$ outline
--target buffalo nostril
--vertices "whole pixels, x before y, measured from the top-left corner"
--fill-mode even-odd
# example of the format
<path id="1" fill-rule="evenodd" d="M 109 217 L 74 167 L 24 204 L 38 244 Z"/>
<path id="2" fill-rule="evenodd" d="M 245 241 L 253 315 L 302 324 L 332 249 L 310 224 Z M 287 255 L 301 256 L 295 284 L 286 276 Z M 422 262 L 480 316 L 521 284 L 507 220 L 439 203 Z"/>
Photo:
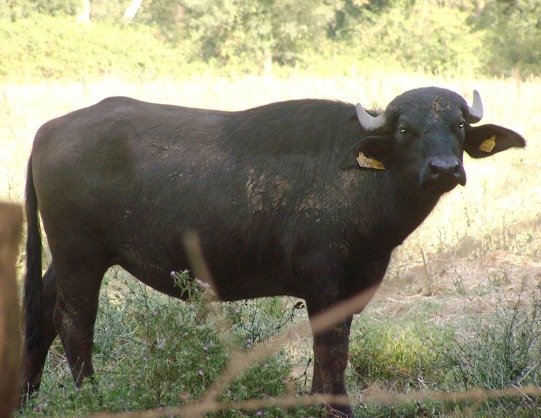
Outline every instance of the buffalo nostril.
<path id="1" fill-rule="evenodd" d="M 460 173 L 460 169 L 461 167 L 459 162 L 455 161 L 435 161 L 430 163 L 430 169 L 431 173 L 435 176 L 444 175 L 450 175 L 448 174 L 456 175 Z"/>
<path id="2" fill-rule="evenodd" d="M 421 177 L 421 184 L 430 184 L 434 187 L 447 191 L 453 188 L 457 184 L 465 185 L 466 181 L 465 173 L 462 164 L 458 159 L 450 158 L 432 158 L 424 168 Z"/>

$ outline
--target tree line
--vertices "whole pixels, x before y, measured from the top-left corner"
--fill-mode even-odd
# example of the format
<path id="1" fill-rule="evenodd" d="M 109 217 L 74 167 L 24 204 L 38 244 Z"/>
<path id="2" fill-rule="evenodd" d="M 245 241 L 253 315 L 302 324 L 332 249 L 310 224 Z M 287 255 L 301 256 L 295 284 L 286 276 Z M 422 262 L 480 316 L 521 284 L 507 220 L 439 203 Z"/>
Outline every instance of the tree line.
<path id="1" fill-rule="evenodd" d="M 491 76 L 512 75 L 528 76 L 541 74 L 541 0 L 326 0 L 319 2 L 308 0 L 20 0 L 0 0 L 0 18 L 13 24 L 26 20 L 43 18 L 71 19 L 84 26 L 102 25 L 150 34 L 159 44 L 180 54 L 186 62 L 233 67 L 250 71 L 270 72 L 274 66 L 305 67 L 331 62 L 342 67 L 383 65 L 401 69 L 443 74 L 482 74 Z"/>

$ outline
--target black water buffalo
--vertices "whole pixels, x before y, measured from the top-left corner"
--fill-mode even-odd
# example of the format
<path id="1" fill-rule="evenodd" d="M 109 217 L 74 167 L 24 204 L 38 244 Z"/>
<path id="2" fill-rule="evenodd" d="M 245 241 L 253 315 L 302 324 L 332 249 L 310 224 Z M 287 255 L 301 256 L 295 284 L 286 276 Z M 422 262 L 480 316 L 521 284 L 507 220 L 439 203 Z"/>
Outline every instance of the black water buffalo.
<path id="1" fill-rule="evenodd" d="M 143 282 L 168 295 L 183 296 L 170 276 L 170 271 L 191 268 L 182 239 L 187 231 L 196 231 L 219 298 L 226 301 L 267 296 L 290 295 L 305 299 L 310 318 L 361 291 L 373 292 L 384 276 L 392 252 L 431 212 L 441 195 L 466 182 L 462 151 L 477 159 L 514 147 L 526 146 L 520 134 L 496 125 L 471 126 L 483 117 L 480 95 L 475 91 L 471 108 L 456 92 L 430 87 L 408 91 L 395 98 L 383 112 L 365 111 L 362 106 L 323 100 L 284 101 L 234 113 L 147 103 L 123 97 L 114 97 L 48 122 L 38 130 L 29 162 L 26 195 L 28 229 L 25 292 L 25 393 L 38 389 L 47 352 L 57 333 L 61 338 L 76 385 L 94 373 L 92 362 L 93 329 L 98 305 L 98 294 L 104 273 L 110 266 L 119 265 Z M 314 336 L 314 372 L 312 390 L 317 393 L 346 394 L 344 376 L 347 360 L 351 316 Z M 38 206 L 53 258 L 43 278 Z M 338 413 L 350 416 L 352 408 L 333 404 Z"/>

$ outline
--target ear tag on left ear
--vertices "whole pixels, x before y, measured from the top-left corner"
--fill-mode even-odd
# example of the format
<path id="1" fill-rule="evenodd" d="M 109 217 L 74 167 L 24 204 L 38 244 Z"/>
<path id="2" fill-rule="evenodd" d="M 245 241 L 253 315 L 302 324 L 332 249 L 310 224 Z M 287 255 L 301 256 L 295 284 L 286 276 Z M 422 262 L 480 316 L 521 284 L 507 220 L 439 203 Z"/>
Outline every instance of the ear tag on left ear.
<path id="1" fill-rule="evenodd" d="M 366 157 L 362 152 L 360 152 L 357 158 L 358 163 L 361 168 L 365 168 L 381 170 L 385 170 L 385 165 L 384 167 L 383 163 L 378 160 L 371 158 Z"/>
<path id="2" fill-rule="evenodd" d="M 489 138 L 485 140 L 480 144 L 479 149 L 480 150 L 488 153 L 492 152 L 492 151 L 496 145 L 496 135 L 494 135 Z"/>

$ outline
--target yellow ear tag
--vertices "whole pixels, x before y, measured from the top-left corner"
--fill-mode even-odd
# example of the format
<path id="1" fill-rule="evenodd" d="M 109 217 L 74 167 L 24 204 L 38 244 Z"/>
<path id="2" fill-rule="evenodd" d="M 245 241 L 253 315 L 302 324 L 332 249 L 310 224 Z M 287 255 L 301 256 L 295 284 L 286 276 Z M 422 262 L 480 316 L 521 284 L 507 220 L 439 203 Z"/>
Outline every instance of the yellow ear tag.
<path id="1" fill-rule="evenodd" d="M 378 160 L 371 158 L 366 157 L 361 151 L 357 157 L 357 161 L 360 167 L 381 170 L 385 170 L 385 165 L 384 167 L 383 163 Z"/>
<path id="2" fill-rule="evenodd" d="M 480 144 L 479 149 L 480 150 L 488 153 L 492 152 L 492 151 L 496 145 L 496 135 L 494 135 L 489 138 L 485 140 Z"/>

